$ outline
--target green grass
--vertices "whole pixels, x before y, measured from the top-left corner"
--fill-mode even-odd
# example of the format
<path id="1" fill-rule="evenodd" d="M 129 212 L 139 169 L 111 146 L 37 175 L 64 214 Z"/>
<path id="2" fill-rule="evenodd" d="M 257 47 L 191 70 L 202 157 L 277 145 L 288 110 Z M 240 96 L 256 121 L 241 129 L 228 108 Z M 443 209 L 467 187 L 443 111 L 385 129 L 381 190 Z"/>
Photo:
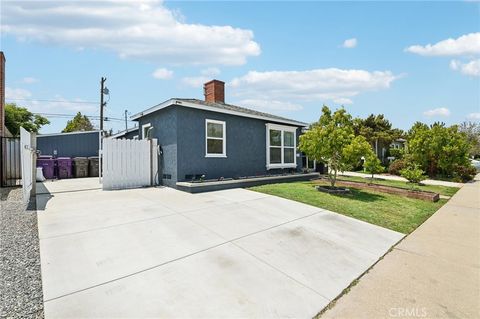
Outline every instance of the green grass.
<path id="1" fill-rule="evenodd" d="M 424 185 L 420 186 L 416 185 L 415 184 L 414 189 L 438 193 L 441 195 L 452 196 L 460 189 L 456 187 L 441 186 L 435 185 Z M 373 183 L 382 185 L 393 186 L 407 189 L 411 189 L 411 184 L 401 181 L 386 180 L 374 179 Z M 346 176 L 339 176 L 337 180 L 343 180 L 365 182 L 369 183 L 370 179 L 369 178 Z"/>
<path id="2" fill-rule="evenodd" d="M 413 231 L 443 205 L 447 202 L 442 199 L 436 203 L 422 200 L 409 198 L 397 195 L 381 193 L 367 190 L 362 190 L 351 188 L 351 195 L 333 195 L 317 191 L 314 187 L 319 182 L 293 182 L 291 183 L 286 183 L 263 185 L 250 188 L 252 190 L 293 200 L 329 210 L 367 222 L 400 232 L 407 234 Z"/>

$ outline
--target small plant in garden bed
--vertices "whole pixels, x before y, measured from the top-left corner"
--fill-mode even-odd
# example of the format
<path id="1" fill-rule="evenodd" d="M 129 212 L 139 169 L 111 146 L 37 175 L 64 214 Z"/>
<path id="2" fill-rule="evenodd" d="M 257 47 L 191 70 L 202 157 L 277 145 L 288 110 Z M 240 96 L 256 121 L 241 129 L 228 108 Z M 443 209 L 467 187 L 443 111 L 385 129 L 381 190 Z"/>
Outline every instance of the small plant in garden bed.
<path id="1" fill-rule="evenodd" d="M 400 171 L 401 176 L 407 179 L 411 184 L 411 189 L 413 190 L 416 184 L 418 186 L 421 181 L 426 179 L 426 176 L 424 175 L 424 171 L 419 168 L 418 165 L 413 165 L 411 166 L 406 168 Z"/>

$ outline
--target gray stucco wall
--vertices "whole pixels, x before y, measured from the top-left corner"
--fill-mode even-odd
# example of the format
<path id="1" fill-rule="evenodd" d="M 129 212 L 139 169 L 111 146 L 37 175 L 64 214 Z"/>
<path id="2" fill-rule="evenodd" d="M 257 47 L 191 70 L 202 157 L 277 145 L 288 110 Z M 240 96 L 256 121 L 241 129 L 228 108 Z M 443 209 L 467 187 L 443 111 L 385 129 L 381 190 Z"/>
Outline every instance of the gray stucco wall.
<path id="1" fill-rule="evenodd" d="M 47 136 L 37 135 L 37 149 L 40 150 L 42 155 L 53 155 L 56 149 L 58 157 L 81 157 L 98 156 L 99 144 L 99 131 L 93 131 L 91 132 L 70 133 L 58 135 L 45 135 Z"/>
<path id="2" fill-rule="evenodd" d="M 178 166 L 177 171 L 178 181 L 185 181 L 185 175 L 198 175 L 205 174 L 207 179 L 212 179 L 233 177 L 250 176 L 278 173 L 282 170 L 266 170 L 266 121 L 220 113 L 183 107 L 177 107 L 177 154 Z M 226 158 L 205 158 L 205 119 L 217 120 L 226 122 Z M 301 160 L 297 156 L 297 170 L 301 165 Z M 300 132 L 298 128 L 297 133 L 297 139 Z"/>
<path id="3" fill-rule="evenodd" d="M 159 156 L 159 160 L 158 164 L 159 170 L 158 174 L 163 184 L 170 187 L 176 187 L 177 175 L 177 109 L 174 105 L 158 111 L 143 117 L 139 119 L 139 138 L 142 139 L 141 129 L 142 125 L 149 123 L 153 126 L 151 133 L 151 138 L 156 138 L 163 151 L 163 155 Z M 171 178 L 162 178 L 164 174 Z"/>

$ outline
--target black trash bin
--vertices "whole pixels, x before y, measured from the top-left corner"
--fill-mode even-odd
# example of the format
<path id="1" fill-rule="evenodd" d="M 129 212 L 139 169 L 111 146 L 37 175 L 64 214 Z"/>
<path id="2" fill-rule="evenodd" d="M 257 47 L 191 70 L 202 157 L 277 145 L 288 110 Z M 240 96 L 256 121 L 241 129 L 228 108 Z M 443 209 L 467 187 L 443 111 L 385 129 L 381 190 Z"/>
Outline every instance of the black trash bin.
<path id="1" fill-rule="evenodd" d="M 89 163 L 89 176 L 92 177 L 98 177 L 99 175 L 99 157 L 95 156 L 96 157 L 88 157 Z"/>
<path id="2" fill-rule="evenodd" d="M 84 157 L 76 157 L 72 160 L 74 160 L 74 175 L 76 178 L 87 177 L 88 177 L 88 165 L 89 161 L 88 158 Z"/>

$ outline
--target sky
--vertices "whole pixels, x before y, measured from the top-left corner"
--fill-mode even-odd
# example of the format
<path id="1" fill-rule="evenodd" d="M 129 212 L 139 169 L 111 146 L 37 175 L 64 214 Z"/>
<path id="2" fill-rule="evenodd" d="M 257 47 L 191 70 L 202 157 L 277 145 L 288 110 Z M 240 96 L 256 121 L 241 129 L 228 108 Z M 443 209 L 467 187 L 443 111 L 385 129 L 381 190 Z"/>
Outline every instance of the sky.
<path id="1" fill-rule="evenodd" d="M 343 106 L 355 117 L 365 117 L 371 114 L 384 114 L 396 127 L 407 130 L 416 121 L 427 123 L 441 121 L 449 125 L 466 121 L 480 121 L 480 2 L 329 2 L 185 1 L 22 1 L 2 0 L 0 7 L 0 48 L 6 56 L 6 101 L 25 107 L 35 113 L 48 114 L 51 124 L 42 128 L 41 133 L 61 132 L 69 118 L 79 111 L 90 116 L 99 115 L 100 77 L 105 76 L 109 91 L 105 127 L 116 132 L 125 128 L 124 118 L 125 110 L 131 115 L 174 97 L 196 98 L 203 99 L 203 83 L 215 78 L 226 82 L 226 102 L 310 123 L 318 120 L 323 104 L 335 109 Z M 136 123 L 128 121 L 127 126 L 132 127 Z"/>

